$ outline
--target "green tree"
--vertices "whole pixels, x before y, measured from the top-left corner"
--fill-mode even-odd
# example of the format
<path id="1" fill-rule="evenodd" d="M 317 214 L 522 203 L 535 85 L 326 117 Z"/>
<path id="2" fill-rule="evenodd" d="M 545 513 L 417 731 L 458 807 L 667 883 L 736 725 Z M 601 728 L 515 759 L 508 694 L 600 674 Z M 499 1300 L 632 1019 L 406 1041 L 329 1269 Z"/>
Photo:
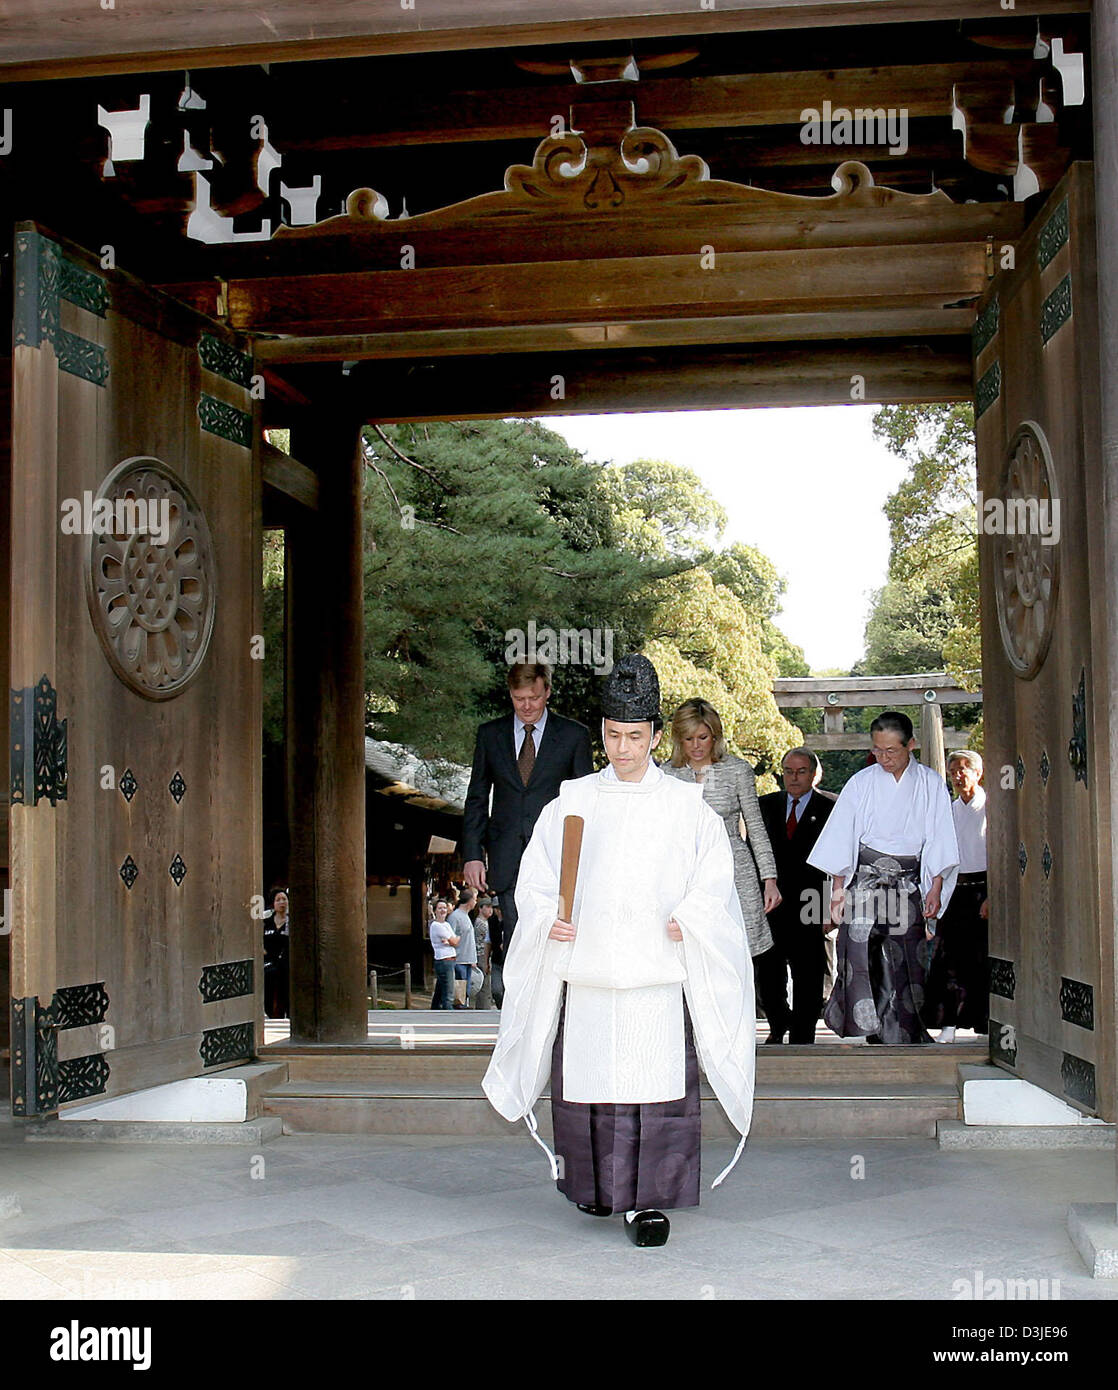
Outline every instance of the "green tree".
<path id="1" fill-rule="evenodd" d="M 759 617 L 762 652 L 775 662 L 777 677 L 809 676 L 810 670 L 802 649 L 791 642 L 775 623 L 787 584 L 769 558 L 756 548 L 736 541 L 710 558 L 706 566 L 716 583 L 730 589 L 748 610 Z"/>
<path id="2" fill-rule="evenodd" d="M 644 649 L 659 673 L 665 711 L 668 715 L 686 699 L 700 695 L 711 702 L 721 715 L 730 751 L 747 758 L 762 774 L 776 768 L 783 753 L 800 741 L 800 731 L 780 714 L 771 691 L 777 667 L 761 650 L 760 622 L 729 589 L 715 584 L 707 570 L 698 568 L 659 583 L 661 600 L 654 613 L 651 632 Z M 664 756 L 669 756 L 672 748 L 669 730 L 663 742 Z"/>
<path id="3" fill-rule="evenodd" d="M 775 766 L 784 752 L 801 740 L 799 729 L 781 716 L 771 692 L 778 665 L 765 642 L 797 652 L 772 623 L 784 585 L 770 559 L 752 548 L 738 543 L 715 553 L 708 543 L 725 529 L 725 512 L 690 469 L 664 462 L 640 461 L 607 470 L 607 489 L 617 522 L 620 545 L 661 568 L 648 587 L 656 602 L 643 649 L 658 669 L 666 714 L 690 697 L 703 696 L 715 706 L 722 718 L 731 750 L 751 760 L 762 772 Z M 670 732 L 661 744 L 665 758 L 671 754 Z"/>
<path id="4" fill-rule="evenodd" d="M 282 530 L 267 530 L 263 535 L 263 630 L 265 655 L 263 666 L 263 737 L 267 742 L 278 744 L 284 741 L 284 621 L 285 605 L 284 582 L 284 547 Z"/>
<path id="5" fill-rule="evenodd" d="M 980 618 L 976 507 L 977 495 L 973 408 L 968 402 L 947 405 L 887 406 L 874 413 L 874 435 L 908 465 L 908 474 L 885 504 L 891 539 L 890 580 L 912 588 L 914 593 L 941 596 L 943 608 L 950 609 L 951 619 L 946 631 L 940 631 L 936 602 L 917 603 L 918 616 L 930 620 L 927 636 L 939 653 L 939 661 L 959 684 L 976 690 L 981 682 Z"/>
<path id="6" fill-rule="evenodd" d="M 559 436 L 535 421 L 516 420 L 429 424 L 365 429 L 366 673 L 369 718 L 375 733 L 414 748 L 422 757 L 470 761 L 477 721 L 508 708 L 503 677 L 508 633 L 548 627 L 611 632 L 616 653 L 641 641 L 653 603 L 641 595 L 658 569 L 619 546 L 601 465 L 588 463 Z M 555 672 L 555 705 L 575 717 L 597 723 L 597 679 L 588 665 L 561 665 Z"/>
<path id="7" fill-rule="evenodd" d="M 943 591 L 930 589 L 914 582 L 893 579 L 875 593 L 865 631 L 865 655 L 851 673 L 857 675 L 891 675 L 941 670 L 944 662 L 943 644 L 956 626 L 955 607 L 951 596 Z"/>
<path id="8" fill-rule="evenodd" d="M 603 476 L 605 494 L 612 510 L 618 543 L 631 553 L 647 559 L 673 557 L 684 563 L 699 563 L 710 554 L 710 539 L 719 540 L 728 521 L 724 508 L 708 493 L 692 470 L 664 461 L 640 460 L 631 464 L 607 468 Z"/>

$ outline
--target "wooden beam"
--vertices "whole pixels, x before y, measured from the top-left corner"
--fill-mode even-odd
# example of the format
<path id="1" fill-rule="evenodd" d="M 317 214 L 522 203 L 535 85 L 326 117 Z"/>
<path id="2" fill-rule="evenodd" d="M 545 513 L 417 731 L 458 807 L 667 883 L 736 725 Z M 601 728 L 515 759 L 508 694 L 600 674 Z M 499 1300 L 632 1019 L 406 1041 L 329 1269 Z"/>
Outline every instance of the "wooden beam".
<path id="1" fill-rule="evenodd" d="M 675 208 L 668 213 L 653 204 L 646 211 L 623 215 L 580 215 L 567 209 L 557 217 L 474 218 L 464 209 L 458 226 L 425 225 L 428 217 L 440 220 L 454 211 L 445 210 L 409 220 L 373 221 L 334 234 L 327 222 L 314 234 L 282 235 L 267 241 L 206 247 L 199 250 L 209 279 L 237 280 L 300 275 L 400 269 L 402 245 L 412 246 L 416 268 L 534 263 L 696 254 L 706 244 L 719 253 L 884 246 L 1018 241 L 1025 228 L 1025 207 L 1015 202 L 954 204 L 947 200 L 899 197 L 880 206 L 837 206 L 832 198 L 791 197 L 768 200 L 761 194 L 756 204 L 704 205 Z"/>
<path id="2" fill-rule="evenodd" d="M 883 689 L 879 685 L 876 690 L 843 693 L 841 705 L 829 705 L 826 694 L 813 693 L 797 695 L 774 692 L 774 700 L 779 708 L 807 708 L 840 709 L 886 705 L 903 706 L 926 705 L 923 695 L 925 687 L 891 688 Z M 955 691 L 938 691 L 935 704 L 941 705 L 982 703 L 983 698 L 981 690 L 977 692 Z"/>
<path id="3" fill-rule="evenodd" d="M 817 752 L 843 750 L 860 750 L 868 753 L 870 748 L 870 737 L 869 733 L 845 732 L 840 734 L 809 734 L 804 736 L 804 746 Z M 969 745 L 970 731 L 944 727 L 942 734 L 948 748 L 964 748 Z M 917 749 L 921 748 L 922 743 L 919 729 L 914 732 L 914 742 Z"/>
<path id="4" fill-rule="evenodd" d="M 576 43 L 581 47 L 605 40 L 928 21 L 928 0 L 722 0 L 714 9 L 702 10 L 691 0 L 587 0 L 577 6 L 568 0 L 421 0 L 412 11 L 403 9 L 397 0 L 369 0 L 357 7 L 349 0 L 319 0 L 312 6 L 285 0 L 232 0 L 204 12 L 175 0 L 130 0 L 126 22 L 119 23 L 94 4 L 76 9 L 70 0 L 8 0 L 0 46 L 0 69 L 8 81 L 115 73 L 146 72 L 399 53 Z M 1014 16 L 1088 13 L 1091 0 L 1015 0 Z M 991 0 L 936 0 L 934 19 L 991 18 Z"/>
<path id="5" fill-rule="evenodd" d="M 478 359 L 444 359 L 418 364 L 376 364 L 376 368 L 355 368 L 343 383 L 340 373 L 322 377 L 316 397 L 324 404 L 329 390 L 337 393 L 338 409 L 360 409 L 369 422 L 385 422 L 803 405 L 851 404 L 851 378 L 864 377 L 866 403 L 968 400 L 974 394 L 969 341 L 940 340 L 936 352 L 926 345 L 875 341 L 792 349 L 659 351 L 655 353 L 568 354 L 545 358 L 490 357 Z"/>
<path id="6" fill-rule="evenodd" d="M 886 337 L 890 338 L 960 336 L 970 333 L 975 316 L 972 308 L 917 309 L 853 310 L 814 314 L 773 313 L 717 318 L 649 320 L 601 324 L 555 325 L 391 332 L 344 336 L 261 338 L 256 341 L 257 361 L 292 365 L 340 361 L 411 359 L 488 354 L 559 352 L 589 349 L 626 349 Z"/>
<path id="7" fill-rule="evenodd" d="M 934 689 L 937 697 L 935 703 L 941 705 L 983 703 L 983 691 L 967 691 L 942 673 L 923 673 L 894 676 L 818 678 L 781 678 L 773 683 L 774 701 L 780 709 L 817 708 L 837 710 L 886 704 L 897 706 L 925 706 L 924 691 Z M 838 696 L 838 704 L 830 702 L 831 695 Z"/>
<path id="8" fill-rule="evenodd" d="M 783 312 L 814 313 L 857 308 L 942 308 L 979 295 L 987 285 L 986 246 L 971 244 L 925 245 L 916 253 L 906 247 L 838 248 L 721 254 L 712 268 L 704 269 L 698 246 L 692 255 L 459 268 L 419 269 L 234 281 L 228 284 L 229 325 L 241 331 L 317 335 L 493 326 L 513 324 L 623 322 L 636 319 L 756 314 L 770 308 Z M 167 286 L 169 292 L 209 314 L 217 312 L 216 285 Z"/>
<path id="9" fill-rule="evenodd" d="M 262 478 L 264 486 L 305 508 L 315 512 L 318 508 L 319 482 L 317 475 L 310 469 L 265 440 L 261 444 Z"/>
<path id="10" fill-rule="evenodd" d="M 955 705 L 980 705 L 982 701 L 982 691 L 941 691 L 934 701 L 927 701 L 923 696 L 924 687 L 913 687 L 908 689 L 892 689 L 872 691 L 854 691 L 844 696 L 842 705 L 827 705 L 826 695 L 773 695 L 778 709 L 865 709 L 872 705 Z"/>

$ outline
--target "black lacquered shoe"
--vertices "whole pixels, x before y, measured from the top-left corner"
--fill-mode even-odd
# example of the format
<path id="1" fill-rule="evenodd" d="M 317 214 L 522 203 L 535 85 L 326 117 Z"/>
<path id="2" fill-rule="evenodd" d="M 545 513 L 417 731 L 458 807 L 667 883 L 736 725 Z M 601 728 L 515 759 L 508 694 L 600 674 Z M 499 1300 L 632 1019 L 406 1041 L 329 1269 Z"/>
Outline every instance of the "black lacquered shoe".
<path id="1" fill-rule="evenodd" d="M 866 1043 L 869 1044 L 883 1045 L 883 1037 L 879 1034 L 871 1034 L 866 1037 Z"/>
<path id="2" fill-rule="evenodd" d="M 613 1215 L 612 1208 L 597 1204 L 586 1204 L 578 1203 L 577 1206 L 580 1211 L 593 1216 L 602 1217 L 607 1217 Z"/>
<path id="3" fill-rule="evenodd" d="M 633 1244 L 639 1247 L 654 1247 L 666 1244 L 670 1231 L 670 1223 L 665 1214 L 657 1210 L 650 1209 L 626 1214 L 625 1219 L 626 1233 Z"/>

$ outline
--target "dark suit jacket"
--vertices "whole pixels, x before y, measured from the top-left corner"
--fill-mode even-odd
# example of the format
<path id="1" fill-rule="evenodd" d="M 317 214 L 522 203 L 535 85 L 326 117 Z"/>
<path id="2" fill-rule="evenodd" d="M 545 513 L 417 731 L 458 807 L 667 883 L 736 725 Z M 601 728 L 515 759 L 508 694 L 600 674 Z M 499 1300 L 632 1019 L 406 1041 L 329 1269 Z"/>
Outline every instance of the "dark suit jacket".
<path id="1" fill-rule="evenodd" d="M 788 839 L 786 831 L 786 793 L 782 790 L 759 797 L 762 815 L 776 859 L 778 887 L 782 896 L 782 902 L 776 913 L 789 922 L 799 922 L 805 888 L 823 894 L 827 876 L 805 862 L 813 849 L 837 799 L 834 794 L 815 788 L 801 816 L 792 839 Z M 820 906 L 824 917 L 829 903 L 821 902 Z"/>
<path id="2" fill-rule="evenodd" d="M 479 726 L 470 783 L 465 802 L 462 855 L 466 861 L 488 858 L 487 884 L 495 892 L 509 891 L 515 884 L 521 858 L 541 810 L 558 795 L 561 782 L 590 774 L 593 770 L 589 730 L 585 726 L 549 710 L 528 787 L 521 780 L 515 756 L 514 717 L 511 713 Z M 490 789 L 494 796 L 490 812 Z"/>

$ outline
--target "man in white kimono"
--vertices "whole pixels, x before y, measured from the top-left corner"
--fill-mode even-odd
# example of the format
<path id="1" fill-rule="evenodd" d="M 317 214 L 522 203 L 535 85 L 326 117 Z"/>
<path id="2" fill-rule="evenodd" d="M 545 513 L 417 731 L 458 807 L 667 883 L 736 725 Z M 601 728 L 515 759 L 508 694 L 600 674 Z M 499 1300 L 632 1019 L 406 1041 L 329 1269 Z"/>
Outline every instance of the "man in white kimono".
<path id="1" fill-rule="evenodd" d="M 699 1062 L 741 1140 L 734 1162 L 739 1158 L 751 1120 L 756 1039 L 752 969 L 734 880 L 732 855 L 722 821 L 702 800 L 702 787 L 666 777 L 650 758 L 661 737 L 660 695 L 655 670 L 644 656 L 619 660 L 603 684 L 603 738 L 610 765 L 601 772 L 562 783 L 559 796 L 543 810 L 521 863 L 516 892 L 519 922 L 505 965 L 505 997 L 498 1038 L 483 1086 L 493 1106 L 508 1120 L 524 1118 L 538 1140 L 532 1108 L 550 1075 L 555 1148 L 551 1169 L 563 1194 L 591 1215 L 625 1214 L 627 1235 L 637 1245 L 663 1245 L 670 1230 L 662 1209 L 698 1205 L 700 1131 Z M 570 815 L 583 817 L 584 831 L 570 922 L 557 917 L 564 821 Z"/>
<path id="2" fill-rule="evenodd" d="M 919 1014 L 924 1002 L 926 942 L 935 935 L 935 922 L 948 904 L 955 885 L 959 855 L 947 788 L 943 778 L 911 756 L 915 745 L 911 720 L 890 710 L 870 723 L 875 764 L 856 773 L 844 786 L 807 862 L 831 876 L 830 918 L 839 927 L 835 985 L 822 1017 L 838 1036 L 864 1038 L 870 1043 L 932 1043 Z"/>

